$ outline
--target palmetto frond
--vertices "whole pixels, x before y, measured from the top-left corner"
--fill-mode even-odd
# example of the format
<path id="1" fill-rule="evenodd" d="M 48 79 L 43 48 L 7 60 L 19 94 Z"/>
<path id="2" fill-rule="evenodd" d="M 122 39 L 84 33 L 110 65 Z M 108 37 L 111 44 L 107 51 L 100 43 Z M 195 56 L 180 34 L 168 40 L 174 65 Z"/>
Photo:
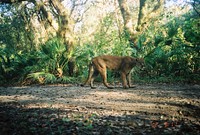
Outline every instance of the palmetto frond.
<path id="1" fill-rule="evenodd" d="M 52 83 L 56 81 L 56 79 L 55 75 L 51 74 L 52 73 L 40 72 L 35 72 L 37 73 L 32 73 L 27 76 L 27 79 L 32 79 L 32 81 L 35 81 L 40 83 L 41 84 Z"/>

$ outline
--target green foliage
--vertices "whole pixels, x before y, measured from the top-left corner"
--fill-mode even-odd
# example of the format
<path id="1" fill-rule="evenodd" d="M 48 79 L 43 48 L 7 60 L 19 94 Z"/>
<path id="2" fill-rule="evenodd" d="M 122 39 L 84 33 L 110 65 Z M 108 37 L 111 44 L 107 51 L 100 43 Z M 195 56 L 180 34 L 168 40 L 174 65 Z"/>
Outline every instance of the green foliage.
<path id="1" fill-rule="evenodd" d="M 52 83 L 61 81 L 65 81 L 68 80 L 64 77 L 63 76 L 64 74 L 67 70 L 68 57 L 68 53 L 66 53 L 67 48 L 66 47 L 61 40 L 57 38 L 52 38 L 54 39 L 51 39 L 44 44 L 39 46 L 41 47 L 39 49 L 36 53 L 35 56 L 37 60 L 37 64 L 30 66 L 28 66 L 25 68 L 26 72 L 30 73 L 29 75 L 28 73 L 27 79 L 31 79 L 34 81 L 36 81 L 42 83 Z"/>
<path id="2" fill-rule="evenodd" d="M 157 26 L 151 25 L 148 30 L 148 31 L 143 33 L 139 38 L 139 40 L 143 40 L 143 52 L 145 56 L 147 76 L 162 78 L 161 77 L 167 78 L 171 79 L 177 80 L 175 79 L 179 77 L 181 81 L 182 80 L 193 82 L 198 82 L 200 77 L 199 74 L 199 70 L 200 66 L 198 60 L 199 62 L 199 49 L 200 29 L 196 28 L 199 26 L 200 18 L 190 18 L 190 16 L 186 16 L 183 18 L 175 18 L 171 21 L 164 25 Z"/>
<path id="3" fill-rule="evenodd" d="M 29 53 L 25 50 L 21 49 L 17 49 L 9 46 L 9 44 L 5 44 L 3 43 L 1 44 L 0 45 L 0 78 L 2 78 L 0 82 L 0 83 L 4 84 L 13 80 L 16 81 L 23 75 L 23 71 L 24 67 L 30 64 L 31 66 L 31 62 L 29 60 L 29 55 L 26 54 Z"/>
<path id="4" fill-rule="evenodd" d="M 122 32 L 120 28 L 116 28 L 118 25 L 112 13 L 102 19 L 98 29 L 94 35 L 94 39 L 83 43 L 83 45 L 74 45 L 74 50 L 67 52 L 67 46 L 63 43 L 61 39 L 55 38 L 50 39 L 45 43 L 40 45 L 37 48 L 33 41 L 34 37 L 31 28 L 27 30 L 27 24 L 24 19 L 22 14 L 18 14 L 14 9 L 9 15 L 3 14 L 0 21 L 0 85 L 3 84 L 30 80 L 31 82 L 40 83 L 64 83 L 77 81 L 77 79 L 69 77 L 67 73 L 68 69 L 68 62 L 69 58 L 75 59 L 78 73 L 76 78 L 86 78 L 89 64 L 92 58 L 99 55 L 108 54 L 121 56 L 130 55 L 137 57 L 145 57 L 146 69 L 143 71 L 139 71 L 138 67 L 134 71 L 134 78 L 138 80 L 142 78 L 146 78 L 146 80 L 156 80 L 163 82 L 176 80 L 194 82 L 199 82 L 200 74 L 200 28 L 199 30 L 200 22 L 200 18 L 195 13 L 191 12 L 182 16 L 174 17 L 170 14 L 162 15 L 158 17 L 156 23 L 153 22 L 157 19 L 151 21 L 146 29 L 138 36 L 137 51 L 129 41 L 129 36 L 126 32 Z M 8 10 L 12 10 L 11 6 L 7 5 L 1 7 L 1 11 Z M 109 79 L 113 79 L 114 73 L 108 72 Z"/>
<path id="5" fill-rule="evenodd" d="M 31 78 L 32 80 L 37 82 L 38 83 L 42 84 L 53 83 L 57 80 L 56 79 L 55 75 L 49 73 L 41 72 L 35 72 L 37 73 L 32 73 L 27 76 L 27 79 Z"/>
<path id="6" fill-rule="evenodd" d="M 1 10 L 2 12 L 0 20 L 0 84 L 12 83 L 13 85 L 13 81 L 16 82 L 22 77 L 24 73 L 23 71 L 24 67 L 30 64 L 31 64 L 29 60 L 29 55 L 27 55 L 30 51 L 34 49 L 31 45 L 32 45 L 32 31 L 27 31 L 25 21 L 24 23 L 23 16 L 19 15 L 16 10 L 11 11 L 13 12 L 8 12 L 8 11 L 12 9 L 12 5 L 0 5 Z M 3 12 L 7 12 L 7 14 L 3 14 Z"/>
<path id="7" fill-rule="evenodd" d="M 5 48 L 1 47 L 0 54 L 1 52 L 0 61 L 0 75 L 1 81 L 0 83 L 4 83 L 9 82 L 10 79 L 15 79 L 21 76 L 23 71 L 23 67 L 27 64 L 26 57 L 23 57 L 26 55 L 19 53 L 21 52 L 14 52 L 12 53 Z"/>

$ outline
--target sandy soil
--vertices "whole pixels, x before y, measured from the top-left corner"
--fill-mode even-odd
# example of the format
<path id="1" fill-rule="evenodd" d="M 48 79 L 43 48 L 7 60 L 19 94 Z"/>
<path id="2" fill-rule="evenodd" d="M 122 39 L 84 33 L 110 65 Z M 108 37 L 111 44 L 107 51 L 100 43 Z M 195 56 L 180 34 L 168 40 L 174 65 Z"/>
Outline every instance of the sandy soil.
<path id="1" fill-rule="evenodd" d="M 134 88 L 128 89 L 122 89 L 120 86 L 114 89 L 106 89 L 103 85 L 99 85 L 96 89 L 90 89 L 90 87 L 81 87 L 73 85 L 58 85 L 36 86 L 12 87 L 0 87 L 0 117 L 3 121 L 0 125 L 5 127 L 3 133 L 13 134 L 10 127 L 6 127 L 4 116 L 9 117 L 7 121 L 12 121 L 12 116 L 10 116 L 12 112 L 7 112 L 13 109 L 13 107 L 23 109 L 50 109 L 66 111 L 71 111 L 75 114 L 95 114 L 95 119 L 93 116 L 92 119 L 93 125 L 86 124 L 83 122 L 82 126 L 94 126 L 86 134 L 100 134 L 105 131 L 109 134 L 118 134 L 118 132 L 127 133 L 137 133 L 142 134 L 153 133 L 156 128 L 159 134 L 160 130 L 164 133 L 189 133 L 200 134 L 200 85 L 180 85 L 158 84 L 137 84 Z M 70 112 L 66 117 L 63 113 L 59 113 L 59 118 L 66 118 L 70 121 L 74 120 L 77 121 L 74 116 L 70 115 Z M 69 133 L 80 134 L 80 125 L 78 129 L 71 130 Z M 104 130 L 95 130 L 101 128 L 97 126 L 104 126 Z M 122 127 L 123 131 L 116 131 Z M 108 126 L 112 129 L 107 131 Z M 130 129 L 137 129 L 134 132 Z M 110 123 L 105 122 L 110 120 Z M 188 129 L 185 131 L 186 126 Z"/>

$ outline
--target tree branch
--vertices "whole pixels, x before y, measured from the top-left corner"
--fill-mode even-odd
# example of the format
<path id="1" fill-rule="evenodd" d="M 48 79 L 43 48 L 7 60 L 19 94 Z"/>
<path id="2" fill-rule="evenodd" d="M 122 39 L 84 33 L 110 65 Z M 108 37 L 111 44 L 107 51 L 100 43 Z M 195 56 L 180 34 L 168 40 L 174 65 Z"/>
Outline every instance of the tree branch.
<path id="1" fill-rule="evenodd" d="M 11 4 L 15 3 L 19 3 L 25 1 L 29 2 L 33 2 L 33 0 L 1 0 L 0 3 Z"/>

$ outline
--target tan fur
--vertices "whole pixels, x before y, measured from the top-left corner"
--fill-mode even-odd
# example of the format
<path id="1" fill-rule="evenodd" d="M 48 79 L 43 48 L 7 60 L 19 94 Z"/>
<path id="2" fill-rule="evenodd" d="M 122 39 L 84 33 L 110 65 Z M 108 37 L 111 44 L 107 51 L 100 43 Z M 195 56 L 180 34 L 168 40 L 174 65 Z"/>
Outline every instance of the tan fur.
<path id="1" fill-rule="evenodd" d="M 123 88 L 130 88 L 131 86 L 131 76 L 130 72 L 134 66 L 141 65 L 143 65 L 144 61 L 143 59 L 134 58 L 129 56 L 122 56 L 124 57 L 119 56 L 103 55 L 102 56 L 98 56 L 92 59 L 90 66 L 89 64 L 89 69 L 88 78 L 86 82 L 81 86 L 83 86 L 89 83 L 90 83 L 91 88 L 95 88 L 93 85 L 94 80 L 97 75 L 100 74 L 103 80 L 104 85 L 108 88 L 114 88 L 110 86 L 109 86 L 107 82 L 107 69 L 118 71 L 121 73 Z"/>

